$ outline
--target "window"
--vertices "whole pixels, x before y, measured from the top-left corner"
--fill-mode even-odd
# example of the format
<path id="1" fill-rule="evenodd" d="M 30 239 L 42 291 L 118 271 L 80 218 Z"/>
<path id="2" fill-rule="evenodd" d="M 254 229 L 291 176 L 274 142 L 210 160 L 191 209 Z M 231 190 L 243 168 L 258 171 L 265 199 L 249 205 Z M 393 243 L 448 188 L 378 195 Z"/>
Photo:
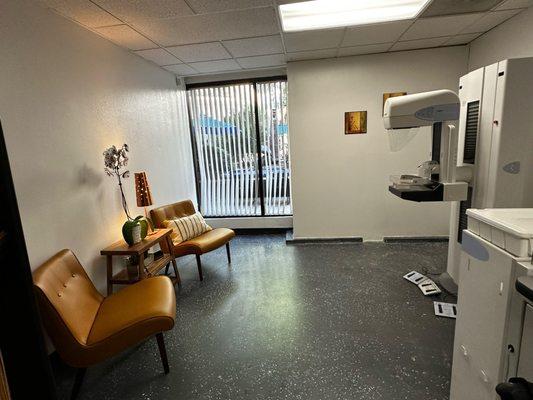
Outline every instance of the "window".
<path id="1" fill-rule="evenodd" d="M 252 82 L 236 83 L 228 83 L 204 87 L 189 87 L 187 91 L 200 211 L 208 217 L 292 215 L 292 207 L 290 193 L 290 165 L 288 128 L 287 82 L 283 79 L 273 79 Z"/>

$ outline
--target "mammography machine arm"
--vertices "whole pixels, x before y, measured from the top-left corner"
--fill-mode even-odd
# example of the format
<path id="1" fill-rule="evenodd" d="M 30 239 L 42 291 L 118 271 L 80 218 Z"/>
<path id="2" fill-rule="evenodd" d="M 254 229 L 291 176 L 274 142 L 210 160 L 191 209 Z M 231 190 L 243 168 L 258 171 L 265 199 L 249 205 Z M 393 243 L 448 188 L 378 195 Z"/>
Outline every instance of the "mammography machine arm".
<path id="1" fill-rule="evenodd" d="M 384 107 L 384 125 L 387 130 L 407 129 L 425 126 L 433 126 L 433 145 L 434 151 L 438 151 L 438 160 L 435 154 L 432 161 L 428 161 L 422 164 L 419 169 L 419 175 L 403 175 L 392 178 L 393 184 L 389 187 L 389 191 L 401 198 L 413 201 L 458 201 L 466 199 L 468 183 L 463 181 L 456 182 L 458 172 L 457 161 L 458 137 L 456 122 L 459 118 L 460 102 L 457 94 L 449 90 L 438 90 L 397 97 L 388 98 Z"/>

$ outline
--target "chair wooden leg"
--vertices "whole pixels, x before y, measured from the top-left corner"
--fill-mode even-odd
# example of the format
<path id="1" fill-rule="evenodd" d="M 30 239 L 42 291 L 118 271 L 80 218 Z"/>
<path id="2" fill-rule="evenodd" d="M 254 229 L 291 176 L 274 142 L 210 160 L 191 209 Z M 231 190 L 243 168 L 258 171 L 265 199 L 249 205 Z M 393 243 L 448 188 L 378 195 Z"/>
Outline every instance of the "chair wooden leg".
<path id="1" fill-rule="evenodd" d="M 165 270 L 165 275 L 168 275 L 168 273 L 170 266 L 170 262 L 166 265 Z"/>
<path id="2" fill-rule="evenodd" d="M 177 268 L 177 264 L 175 259 L 173 259 L 172 262 L 172 264 L 176 280 L 177 283 L 180 288 L 181 286 L 181 280 L 178 269 Z"/>
<path id="3" fill-rule="evenodd" d="M 231 264 L 231 256 L 230 247 L 230 243 L 228 243 L 230 242 L 226 243 L 226 248 L 228 263 Z"/>
<path id="4" fill-rule="evenodd" d="M 198 270 L 199 276 L 200 281 L 203 281 L 203 277 L 201 261 L 200 256 L 199 254 L 196 254 L 196 258 Z"/>
<path id="5" fill-rule="evenodd" d="M 75 381 L 72 390 L 70 399 L 73 400 L 77 397 L 80 391 L 84 378 L 86 372 L 86 368 L 81 368 L 76 371 Z"/>
<path id="6" fill-rule="evenodd" d="M 163 364 L 165 374 L 169 374 L 169 367 L 166 349 L 164 341 L 164 338 L 162 333 L 157 333 L 156 336 L 158 346 L 160 354 L 161 359 Z"/>

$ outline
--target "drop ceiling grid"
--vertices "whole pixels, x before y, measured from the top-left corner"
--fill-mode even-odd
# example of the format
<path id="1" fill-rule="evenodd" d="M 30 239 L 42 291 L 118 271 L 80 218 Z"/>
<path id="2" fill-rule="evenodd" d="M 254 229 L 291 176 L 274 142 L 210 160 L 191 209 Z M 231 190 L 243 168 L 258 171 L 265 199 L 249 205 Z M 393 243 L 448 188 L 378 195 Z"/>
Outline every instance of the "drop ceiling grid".
<path id="1" fill-rule="evenodd" d="M 336 50 L 335 56 L 338 57 L 341 50 L 340 50 L 345 40 L 347 33 L 348 29 L 346 26 L 343 30 L 342 36 L 339 45 Z"/>
<path id="2" fill-rule="evenodd" d="M 399 50 L 466 44 L 485 32 L 504 22 L 533 4 L 533 0 L 506 0 L 495 2 L 490 10 L 457 14 L 447 14 L 411 19 L 404 29 L 395 30 L 394 24 L 402 27 L 401 21 L 350 28 L 341 28 L 292 34 L 282 32 L 282 25 L 277 7 L 281 4 L 298 2 L 300 0 L 225 0 L 226 9 L 221 11 L 219 0 L 167 0 L 161 8 L 153 7 L 149 0 L 40 0 L 56 12 L 120 46 L 128 48 L 134 53 L 178 75 L 187 76 L 283 67 L 287 61 L 305 59 L 339 57 Z M 199 27 L 202 32 L 194 33 L 195 28 L 187 30 L 189 37 L 199 38 L 183 44 L 179 32 L 180 24 L 193 26 L 199 21 L 212 21 L 211 26 Z M 256 51 L 247 55 L 246 42 L 253 43 L 253 39 L 257 39 L 256 43 L 262 41 L 266 52 L 260 54 Z M 353 39 L 358 31 L 364 35 L 365 29 L 380 38 L 379 42 L 366 43 L 368 40 Z M 210 57 L 208 52 L 195 58 L 190 53 L 214 46 L 216 56 Z M 375 31 L 381 25 L 388 25 L 391 37 Z M 180 46 L 187 46 L 189 51 L 187 56 L 177 53 Z M 97 21 L 118 22 L 100 26 Z M 432 28 L 440 26 L 440 30 L 434 36 Z M 224 26 L 224 21 L 234 22 L 231 27 Z M 262 17 L 269 16 L 267 22 L 258 20 Z M 456 26 L 452 31 L 447 27 L 452 23 Z M 275 43 L 279 39 L 282 49 Z M 431 2 L 421 14 L 429 9 Z M 349 32 L 352 40 L 347 40 Z M 365 43 L 353 45 L 349 43 Z"/>
<path id="3" fill-rule="evenodd" d="M 137 28 L 135 27 L 135 23 L 130 23 L 115 16 L 122 24 L 127 26 L 134 31 L 144 36 L 156 45 L 154 49 L 158 48 L 163 50 L 178 60 L 180 64 L 158 64 L 159 66 L 164 67 L 178 66 L 178 65 L 182 64 L 199 74 L 206 73 L 194 67 L 195 62 L 190 62 L 186 61 L 175 54 L 169 49 L 176 46 L 162 46 L 159 42 Z M 220 41 L 201 42 L 191 43 L 191 45 L 200 45 L 217 43 L 228 52 L 231 58 L 214 58 L 210 60 L 205 60 L 197 61 L 197 66 L 203 69 L 207 66 L 208 63 L 212 63 L 215 65 L 220 65 L 219 61 L 233 59 L 234 63 L 239 68 L 234 68 L 232 67 L 220 70 L 207 72 L 207 73 L 220 72 L 234 72 L 244 68 L 241 67 L 237 57 L 233 56 L 232 52 L 228 50 L 223 41 L 219 40 Z M 95 2 L 96 0 L 87 0 L 111 15 L 114 15 L 100 5 Z M 278 13 L 275 13 L 279 31 L 281 31 L 281 22 Z M 266 36 L 251 36 L 247 37 L 241 37 L 237 39 L 245 39 L 262 38 Z M 195 15 L 197 13 L 194 8 L 189 4 L 190 0 L 184 0 Z M 283 42 L 283 36 L 279 32 L 278 34 L 283 44 L 283 54 L 285 54 L 285 46 Z M 251 68 L 252 69 L 257 69 L 281 66 L 279 65 Z M 265 8 L 264 6 L 256 7 L 257 8 Z M 220 11 L 212 14 L 222 13 Z M 230 40 L 238 40 L 236 39 L 227 39 Z M 231 10 L 235 12 L 239 10 Z M 221 63 L 226 65 L 228 63 Z M 97 28 L 90 29 L 93 30 Z"/>

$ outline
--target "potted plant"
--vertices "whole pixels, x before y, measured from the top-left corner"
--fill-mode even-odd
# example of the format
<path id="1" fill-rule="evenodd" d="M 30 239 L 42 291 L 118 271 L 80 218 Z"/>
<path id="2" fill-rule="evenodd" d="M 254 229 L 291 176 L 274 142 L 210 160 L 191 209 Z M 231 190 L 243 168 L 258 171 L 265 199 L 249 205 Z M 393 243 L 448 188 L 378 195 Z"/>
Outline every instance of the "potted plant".
<path id="1" fill-rule="evenodd" d="M 103 152 L 105 169 L 104 170 L 107 175 L 111 177 L 115 176 L 118 180 L 119 190 L 120 188 L 122 206 L 127 217 L 126 221 L 122 227 L 122 234 L 125 240 L 130 246 L 140 242 L 146 237 L 148 230 L 148 222 L 141 216 L 137 216 L 136 218 L 132 218 L 129 211 L 126 198 L 124 194 L 122 183 L 122 179 L 127 179 L 130 175 L 129 170 L 123 171 L 121 170 L 126 167 L 129 159 L 126 154 L 129 152 L 128 144 L 124 144 L 121 148 L 117 149 L 114 145 L 107 149 Z"/>

